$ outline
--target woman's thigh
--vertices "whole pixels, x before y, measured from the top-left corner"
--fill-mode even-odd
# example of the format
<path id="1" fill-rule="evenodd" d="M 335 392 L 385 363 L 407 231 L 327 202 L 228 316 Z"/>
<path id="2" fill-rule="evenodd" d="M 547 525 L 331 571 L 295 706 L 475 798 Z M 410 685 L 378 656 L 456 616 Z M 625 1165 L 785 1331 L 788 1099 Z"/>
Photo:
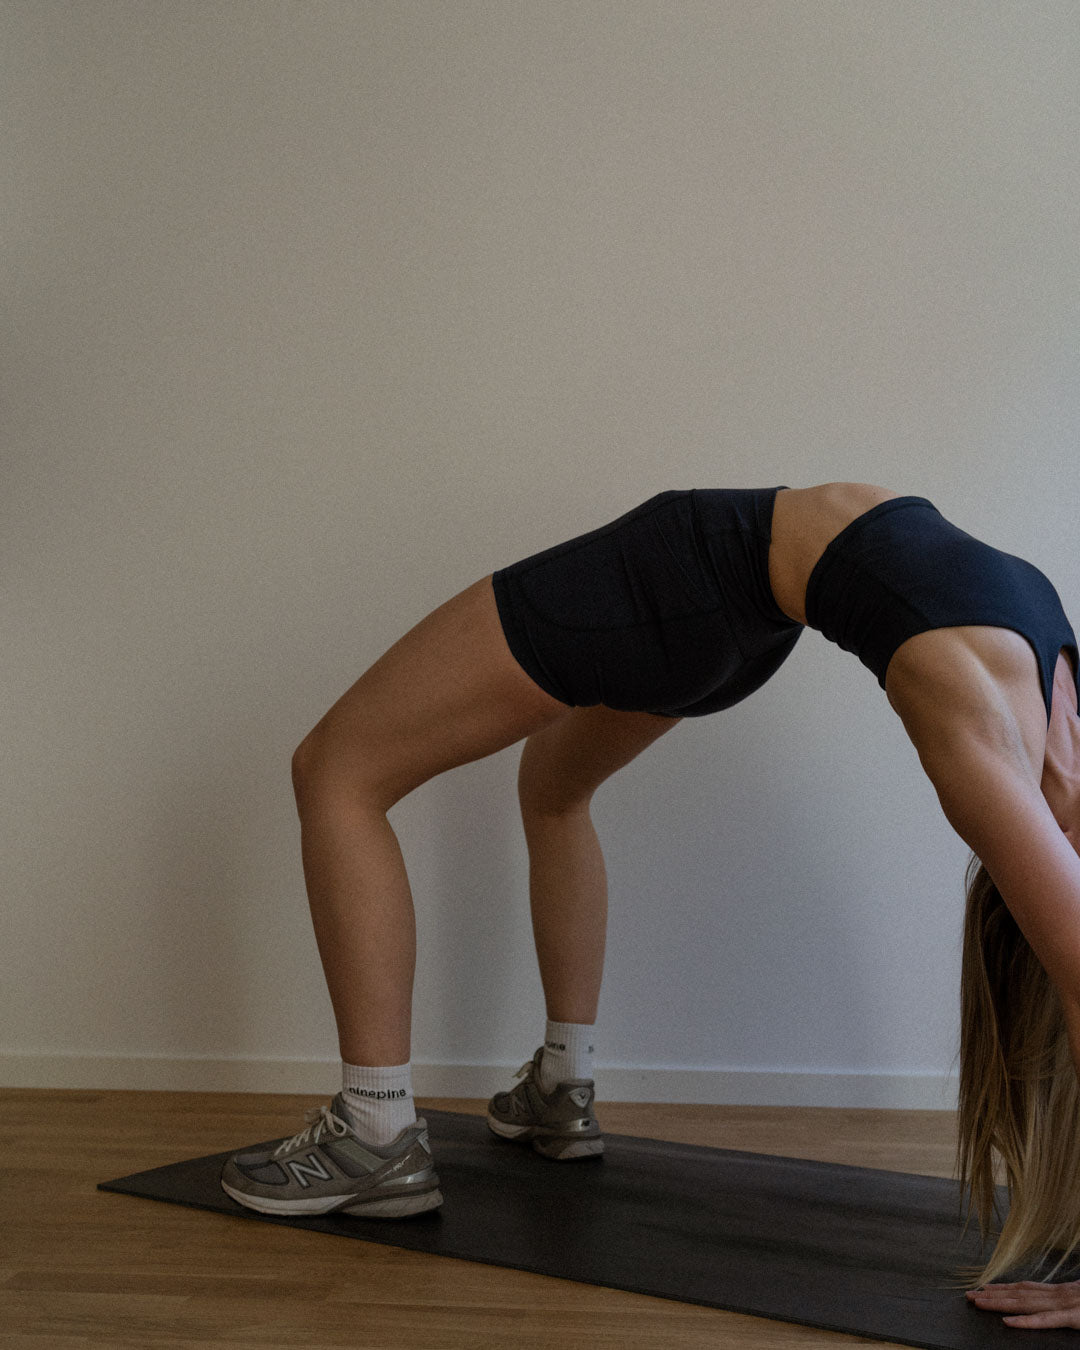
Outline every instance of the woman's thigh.
<path id="1" fill-rule="evenodd" d="M 375 797 L 385 809 L 434 775 L 498 751 L 566 716 L 572 709 L 540 688 L 515 660 L 504 638 L 489 575 L 438 607 L 390 647 L 321 718 L 296 753 L 297 779 L 308 776 Z"/>

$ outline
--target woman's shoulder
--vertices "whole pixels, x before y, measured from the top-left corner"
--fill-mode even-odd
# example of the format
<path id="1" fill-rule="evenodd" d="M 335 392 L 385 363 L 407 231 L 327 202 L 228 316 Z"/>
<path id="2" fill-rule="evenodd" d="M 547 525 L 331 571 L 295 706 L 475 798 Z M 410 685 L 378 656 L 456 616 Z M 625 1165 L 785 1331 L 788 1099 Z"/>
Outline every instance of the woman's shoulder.
<path id="1" fill-rule="evenodd" d="M 1026 638 L 1011 629 L 978 625 L 934 629 L 912 636 L 895 651 L 886 673 L 885 691 L 890 704 L 900 717 L 930 777 L 932 765 L 944 772 L 972 746 L 1010 761 L 1016 772 L 1038 787 L 1047 751 L 1047 721 L 1035 652 Z"/>

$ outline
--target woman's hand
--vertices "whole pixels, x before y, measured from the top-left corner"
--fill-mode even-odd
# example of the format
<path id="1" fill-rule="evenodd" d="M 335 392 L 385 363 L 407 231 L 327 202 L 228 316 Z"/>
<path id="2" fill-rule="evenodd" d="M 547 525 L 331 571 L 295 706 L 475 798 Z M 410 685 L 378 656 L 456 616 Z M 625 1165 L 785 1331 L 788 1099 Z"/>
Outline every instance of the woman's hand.
<path id="1" fill-rule="evenodd" d="M 1031 1329 L 1068 1328 L 1080 1329 L 1080 1281 L 1061 1283 L 1042 1283 L 1026 1281 L 1014 1283 L 994 1283 L 974 1291 L 968 1291 L 967 1298 L 981 1309 L 1007 1314 L 1002 1320 L 1009 1326 Z"/>

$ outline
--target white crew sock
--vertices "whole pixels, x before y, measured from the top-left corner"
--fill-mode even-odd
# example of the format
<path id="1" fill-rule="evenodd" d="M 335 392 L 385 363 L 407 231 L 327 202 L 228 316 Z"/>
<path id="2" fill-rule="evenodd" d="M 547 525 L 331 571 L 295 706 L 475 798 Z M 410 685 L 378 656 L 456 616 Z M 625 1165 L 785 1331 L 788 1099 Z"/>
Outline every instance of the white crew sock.
<path id="1" fill-rule="evenodd" d="M 392 1141 L 401 1131 L 416 1120 L 410 1065 L 367 1067 L 342 1063 L 342 1095 L 349 1122 L 363 1140 L 379 1147 Z"/>
<path id="2" fill-rule="evenodd" d="M 593 1079 L 594 1025 L 557 1022 L 547 1019 L 543 1053 L 540 1064 L 540 1089 L 548 1095 L 558 1083 L 573 1079 Z"/>

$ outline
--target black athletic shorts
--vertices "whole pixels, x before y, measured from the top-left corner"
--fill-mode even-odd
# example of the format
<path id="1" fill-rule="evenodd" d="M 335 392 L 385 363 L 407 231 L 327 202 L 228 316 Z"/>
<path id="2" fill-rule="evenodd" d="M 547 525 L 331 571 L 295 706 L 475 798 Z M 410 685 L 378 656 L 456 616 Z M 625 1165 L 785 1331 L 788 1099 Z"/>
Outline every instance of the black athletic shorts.
<path id="1" fill-rule="evenodd" d="M 775 489 L 679 490 L 662 492 L 607 525 L 494 572 L 493 587 L 504 634 L 515 658 L 538 685 L 568 706 L 604 705 L 618 710 L 640 710 L 677 717 L 706 715 L 732 706 L 762 686 L 787 658 L 804 628 L 777 607 L 768 578 L 768 554 Z"/>

